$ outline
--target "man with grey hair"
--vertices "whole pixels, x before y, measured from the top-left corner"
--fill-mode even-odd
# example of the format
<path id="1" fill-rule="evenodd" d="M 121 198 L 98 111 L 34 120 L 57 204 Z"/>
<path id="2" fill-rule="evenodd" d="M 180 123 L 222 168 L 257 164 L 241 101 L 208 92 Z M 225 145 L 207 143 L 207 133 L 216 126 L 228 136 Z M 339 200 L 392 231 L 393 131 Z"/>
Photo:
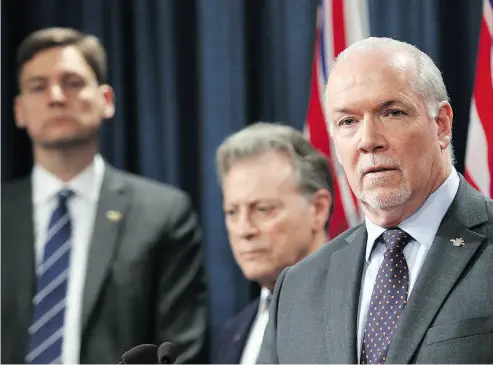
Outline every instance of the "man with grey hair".
<path id="1" fill-rule="evenodd" d="M 474 190 L 454 168 L 451 144 L 453 114 L 441 74 L 429 56 L 409 44 L 386 38 L 369 38 L 354 44 L 340 54 L 329 75 L 326 93 L 325 107 L 336 152 L 352 190 L 361 204 L 365 215 L 364 223 L 345 232 L 314 254 L 282 272 L 276 284 L 269 315 L 271 319 L 265 333 L 258 363 L 493 363 L 493 202 Z"/>
<path id="2" fill-rule="evenodd" d="M 296 130 L 287 126 L 265 123 L 256 123 L 227 138 L 217 150 L 217 167 L 224 200 L 225 221 L 233 254 L 245 277 L 258 283 L 262 287 L 260 298 L 254 301 L 227 323 L 217 341 L 218 345 L 213 353 L 212 363 L 232 363 L 255 364 L 259 352 L 264 330 L 268 320 L 268 306 L 273 288 L 278 276 L 283 269 L 297 262 L 322 246 L 327 240 L 327 229 L 332 207 L 333 186 L 327 159 L 320 153 Z"/>

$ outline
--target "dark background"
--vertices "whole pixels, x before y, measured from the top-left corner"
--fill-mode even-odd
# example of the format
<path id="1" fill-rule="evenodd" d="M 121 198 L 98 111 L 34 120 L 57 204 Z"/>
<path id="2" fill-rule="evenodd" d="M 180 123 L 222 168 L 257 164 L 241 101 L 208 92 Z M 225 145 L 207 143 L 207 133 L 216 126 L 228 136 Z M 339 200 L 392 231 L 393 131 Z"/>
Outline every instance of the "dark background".
<path id="1" fill-rule="evenodd" d="M 2 182 L 28 174 L 32 165 L 31 149 L 26 134 L 15 129 L 12 112 L 13 99 L 17 91 L 15 57 L 16 48 L 28 33 L 46 26 L 68 26 L 92 33 L 101 39 L 108 52 L 109 62 L 109 80 L 116 92 L 116 116 L 104 126 L 101 138 L 102 155 L 114 166 L 181 187 L 192 196 L 203 226 L 208 273 L 211 285 L 211 315 L 213 340 L 219 327 L 257 293 L 257 287 L 245 281 L 233 260 L 227 241 L 221 205 L 221 196 L 214 171 L 214 151 L 225 137 L 248 124 L 259 120 L 284 122 L 301 130 L 304 122 L 308 100 L 317 0 L 2 0 L 1 22 L 2 54 L 1 164 Z M 450 94 L 454 113 L 454 140 L 458 171 L 463 173 L 463 168 L 469 108 L 473 84 L 482 0 L 369 0 L 371 35 L 388 36 L 413 43 L 429 54 L 441 69 Z"/>

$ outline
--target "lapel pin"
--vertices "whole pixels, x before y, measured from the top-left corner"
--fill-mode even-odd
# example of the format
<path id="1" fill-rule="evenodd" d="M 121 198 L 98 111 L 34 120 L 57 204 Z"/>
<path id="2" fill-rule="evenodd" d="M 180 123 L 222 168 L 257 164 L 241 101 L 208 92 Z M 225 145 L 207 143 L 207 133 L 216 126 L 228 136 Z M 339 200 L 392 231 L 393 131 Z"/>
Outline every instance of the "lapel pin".
<path id="1" fill-rule="evenodd" d="M 458 238 L 453 239 L 449 240 L 453 243 L 454 246 L 459 247 L 464 246 L 465 244 L 464 240 L 460 237 Z"/>
<path id="2" fill-rule="evenodd" d="M 122 216 L 120 212 L 112 210 L 110 210 L 106 212 L 106 215 L 107 219 L 114 223 L 118 222 L 120 220 Z"/>

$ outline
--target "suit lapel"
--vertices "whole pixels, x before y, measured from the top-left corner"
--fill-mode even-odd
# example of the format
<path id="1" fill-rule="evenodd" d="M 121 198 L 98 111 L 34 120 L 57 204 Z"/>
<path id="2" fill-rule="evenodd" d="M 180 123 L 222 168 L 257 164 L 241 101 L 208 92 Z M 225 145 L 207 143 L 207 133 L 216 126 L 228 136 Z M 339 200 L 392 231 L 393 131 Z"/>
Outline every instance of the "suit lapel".
<path id="1" fill-rule="evenodd" d="M 367 236 L 365 227 L 362 225 L 346 238 L 347 246 L 333 253 L 330 259 L 326 276 L 326 293 L 324 318 L 327 322 L 325 331 L 327 347 L 327 363 L 357 363 L 356 351 L 357 325 L 359 297 Z M 340 288 L 337 292 L 333 288 Z"/>
<path id="2" fill-rule="evenodd" d="M 9 248 L 3 254 L 10 262 L 2 265 L 2 277 L 9 278 L 11 280 L 2 280 L 2 285 L 11 285 L 15 287 L 4 291 L 10 295 L 15 292 L 13 301 L 15 305 L 11 310 L 15 311 L 14 315 L 18 316 L 20 336 L 19 341 L 16 345 L 24 356 L 27 343 L 27 336 L 32 314 L 32 300 L 34 289 L 35 276 L 34 225 L 32 199 L 32 191 L 30 179 L 26 179 L 19 183 L 19 190 L 16 196 L 8 197 L 8 199 L 15 199 L 15 204 L 9 202 L 9 205 L 16 206 L 15 210 L 8 212 L 2 210 L 2 214 L 10 214 L 11 216 L 1 220 L 4 222 L 12 222 L 3 228 L 2 239 L 6 239 L 2 244 L 2 249 Z M 6 268 L 10 268 L 8 272 L 4 271 Z"/>
<path id="3" fill-rule="evenodd" d="M 248 306 L 241 315 L 238 325 L 234 331 L 232 338 L 233 343 L 230 349 L 230 356 L 227 362 L 236 363 L 240 364 L 242 353 L 248 339 L 248 336 L 252 326 L 257 314 L 259 307 L 260 299 L 258 299 L 248 305 Z"/>
<path id="4" fill-rule="evenodd" d="M 27 185 L 28 193 L 19 195 L 18 204 L 19 208 L 18 212 L 19 214 L 16 220 L 18 224 L 15 228 L 17 236 L 16 242 L 16 251 L 17 257 L 14 262 L 23 262 L 23 265 L 18 265 L 19 274 L 17 277 L 22 283 L 17 282 L 15 286 L 19 289 L 18 304 L 26 307 L 27 311 L 26 323 L 29 323 L 31 317 L 32 299 L 34 291 L 35 275 L 35 243 L 32 198 L 32 190 L 30 182 Z"/>
<path id="5" fill-rule="evenodd" d="M 83 299 L 81 327 L 83 334 L 87 326 L 90 315 L 95 305 L 109 269 L 118 244 L 120 242 L 119 237 L 120 229 L 125 217 L 126 210 L 128 206 L 128 199 L 126 187 L 116 173 L 110 166 L 105 165 L 105 173 L 101 189 L 94 225 L 93 236 L 89 251 Z"/>
<path id="6" fill-rule="evenodd" d="M 442 222 L 422 268 L 405 309 L 400 323 L 396 330 L 387 358 L 386 363 L 409 363 L 440 307 L 466 267 L 474 254 L 485 238 L 484 236 L 469 229 L 488 220 L 487 217 L 483 198 L 466 185 L 461 177 L 461 184 L 457 195 Z M 455 246 L 452 241 L 462 237 L 465 246 Z"/>

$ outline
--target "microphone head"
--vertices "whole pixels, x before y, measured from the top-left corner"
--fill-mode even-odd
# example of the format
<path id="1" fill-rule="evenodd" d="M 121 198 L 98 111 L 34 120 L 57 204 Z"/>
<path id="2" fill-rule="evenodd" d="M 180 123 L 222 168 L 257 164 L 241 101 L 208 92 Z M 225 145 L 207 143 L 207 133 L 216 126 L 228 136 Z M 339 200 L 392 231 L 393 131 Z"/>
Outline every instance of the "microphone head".
<path id="1" fill-rule="evenodd" d="M 122 355 L 122 357 L 124 364 L 157 364 L 157 346 L 153 344 L 141 344 L 129 350 Z"/>
<path id="2" fill-rule="evenodd" d="M 158 351 L 158 356 L 159 364 L 172 364 L 176 361 L 177 355 L 177 351 L 176 347 L 173 343 L 169 342 L 164 342 L 159 346 Z"/>

